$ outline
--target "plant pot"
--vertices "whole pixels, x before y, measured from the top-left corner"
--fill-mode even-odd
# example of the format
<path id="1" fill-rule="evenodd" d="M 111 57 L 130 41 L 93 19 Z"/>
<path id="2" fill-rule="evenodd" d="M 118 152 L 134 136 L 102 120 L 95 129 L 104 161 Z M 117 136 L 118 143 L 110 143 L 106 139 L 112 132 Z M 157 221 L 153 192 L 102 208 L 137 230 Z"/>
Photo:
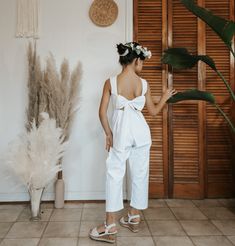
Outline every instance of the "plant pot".
<path id="1" fill-rule="evenodd" d="M 63 208 L 64 206 L 64 180 L 59 178 L 59 180 L 58 178 L 55 184 L 55 208 Z"/>
<path id="2" fill-rule="evenodd" d="M 30 200 L 31 216 L 30 220 L 33 221 L 37 221 L 41 219 L 41 200 L 43 192 L 45 188 L 46 187 L 41 188 L 37 188 L 29 187 L 29 190 Z"/>

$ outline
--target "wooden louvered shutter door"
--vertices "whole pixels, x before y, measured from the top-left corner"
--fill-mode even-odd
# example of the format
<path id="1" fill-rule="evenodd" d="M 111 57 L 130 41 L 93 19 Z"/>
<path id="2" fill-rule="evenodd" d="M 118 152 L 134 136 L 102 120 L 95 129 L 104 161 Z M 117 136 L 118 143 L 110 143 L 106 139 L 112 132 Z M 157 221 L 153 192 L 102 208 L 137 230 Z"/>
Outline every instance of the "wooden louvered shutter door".
<path id="1" fill-rule="evenodd" d="M 150 197 L 204 198 L 209 197 L 222 197 L 234 195 L 235 186 L 234 181 L 232 154 L 234 148 L 231 144 L 231 133 L 226 122 L 210 104 L 199 101 L 187 101 L 167 107 L 157 118 L 150 117 L 145 110 L 144 114 L 150 126 L 151 130 L 153 143 L 151 151 L 150 170 Z M 198 66 L 192 69 L 183 71 L 168 71 L 166 67 L 161 65 L 160 61 L 162 51 L 168 47 L 186 47 L 192 54 L 207 54 L 214 59 L 218 68 L 235 89 L 234 74 L 234 59 L 223 43 L 209 27 L 185 8 L 178 0 L 134 0 L 135 13 L 134 18 L 135 35 L 134 39 L 146 46 L 153 52 L 153 58 L 145 63 L 143 77 L 147 79 L 149 83 L 156 101 L 168 83 L 179 91 L 194 88 L 211 91 L 216 95 L 216 99 L 229 116 L 231 107 L 231 101 L 223 83 L 213 71 L 203 63 L 199 62 Z M 197 0 L 198 4 L 212 10 L 217 15 L 234 20 L 234 0 Z"/>
<path id="2" fill-rule="evenodd" d="M 142 77 L 146 79 L 150 86 L 152 94 L 156 101 L 158 100 L 166 83 L 166 75 L 162 68 L 161 62 L 160 61 L 163 49 L 166 48 L 166 12 L 166 1 L 146 0 L 134 0 L 134 19 L 135 35 L 134 40 L 149 48 L 152 52 L 153 56 L 150 60 L 145 62 Z M 167 114 L 166 109 L 155 118 L 149 116 L 144 108 L 144 114 L 151 130 L 152 140 L 152 144 L 150 158 L 150 180 L 149 193 L 150 197 L 163 197 L 167 195 L 168 176 L 167 149 L 168 151 L 167 142 Z"/>
<path id="3" fill-rule="evenodd" d="M 201 139 L 199 127 L 200 127 L 199 111 L 201 107 L 197 101 L 185 101 L 185 102 L 171 105 L 169 112 L 169 118 L 170 126 L 169 131 L 170 161 L 170 173 L 171 177 L 169 197 L 198 198 L 203 197 L 203 164 L 200 160 L 200 143 Z M 169 47 L 187 47 L 190 53 L 197 54 L 198 50 L 197 44 L 198 36 L 198 19 L 184 7 L 179 0 L 168 1 L 169 29 Z M 187 89 L 198 88 L 198 69 L 196 67 L 191 70 L 179 71 L 173 71 L 171 77 L 169 73 L 169 83 L 178 91 L 183 91 Z"/>
<path id="4" fill-rule="evenodd" d="M 233 178 L 232 155 L 231 132 L 227 124 L 215 108 L 208 104 L 206 105 L 206 139 L 207 143 L 206 145 L 207 167 L 207 197 L 218 197 L 231 196 L 234 192 L 235 186 Z M 233 64 L 233 59 L 225 45 L 209 27 L 206 27 L 206 54 L 213 58 L 218 68 L 223 74 L 227 81 L 229 81 L 234 89 L 234 67 L 229 63 Z M 220 78 L 208 67 L 206 67 L 206 90 L 211 91 L 217 97 L 215 98 L 229 116 L 230 113 L 231 101 L 229 97 L 229 94 Z M 205 6 L 211 10 L 216 14 L 227 19 L 234 19 L 234 4 L 232 0 L 205 0 Z"/>

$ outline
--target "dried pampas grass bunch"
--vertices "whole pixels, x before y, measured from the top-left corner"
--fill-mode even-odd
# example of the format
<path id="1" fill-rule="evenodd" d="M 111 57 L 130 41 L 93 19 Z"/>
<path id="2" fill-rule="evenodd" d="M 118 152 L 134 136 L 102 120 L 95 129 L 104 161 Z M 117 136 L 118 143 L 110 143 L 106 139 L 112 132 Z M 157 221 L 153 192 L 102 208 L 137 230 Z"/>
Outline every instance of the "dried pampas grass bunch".
<path id="1" fill-rule="evenodd" d="M 61 164 L 57 164 L 62 157 L 66 147 L 67 142 L 64 141 L 63 130 L 60 128 L 56 127 L 56 122 L 53 118 L 52 120 L 47 113 L 44 112 L 40 114 L 41 122 L 37 127 L 35 119 L 31 124 L 30 130 L 25 132 L 14 141 L 10 144 L 8 153 L 5 158 L 5 162 L 8 168 L 19 177 L 24 184 L 30 189 L 37 189 L 45 187 L 56 177 L 56 175 L 62 168 Z"/>
<path id="2" fill-rule="evenodd" d="M 77 110 L 79 84 L 82 74 L 81 64 L 79 62 L 72 72 L 70 72 L 68 61 L 65 58 L 58 73 L 57 70 L 55 60 L 52 54 L 46 59 L 46 66 L 44 70 L 41 67 L 40 59 L 36 51 L 36 42 L 33 49 L 31 42 L 29 43 L 28 50 L 28 61 L 29 73 L 28 80 L 29 98 L 27 114 L 28 121 L 26 126 L 27 130 L 30 130 L 32 119 L 35 119 L 36 126 L 40 125 L 40 120 L 39 116 L 40 112 L 47 112 L 51 118 L 55 119 L 58 127 L 62 128 L 66 140 L 68 139 L 70 130 L 74 115 Z"/>

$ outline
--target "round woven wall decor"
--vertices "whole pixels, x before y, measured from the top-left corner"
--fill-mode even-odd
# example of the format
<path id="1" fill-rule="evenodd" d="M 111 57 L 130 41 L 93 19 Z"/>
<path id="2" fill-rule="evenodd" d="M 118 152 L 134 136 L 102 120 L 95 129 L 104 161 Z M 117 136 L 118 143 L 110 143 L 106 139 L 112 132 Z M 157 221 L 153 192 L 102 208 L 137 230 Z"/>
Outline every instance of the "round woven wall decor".
<path id="1" fill-rule="evenodd" d="M 89 15 L 94 24 L 98 25 L 99 26 L 109 26 L 113 24 L 117 18 L 118 14 L 118 7 L 116 3 L 112 0 L 94 0 L 94 1 L 91 6 L 89 11 Z"/>

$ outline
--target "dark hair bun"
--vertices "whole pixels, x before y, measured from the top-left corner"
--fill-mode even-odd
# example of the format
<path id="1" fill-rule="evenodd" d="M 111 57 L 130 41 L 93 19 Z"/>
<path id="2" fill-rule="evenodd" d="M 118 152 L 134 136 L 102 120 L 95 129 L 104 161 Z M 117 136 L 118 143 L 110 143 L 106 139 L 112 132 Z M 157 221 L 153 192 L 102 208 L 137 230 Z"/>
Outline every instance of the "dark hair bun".
<path id="1" fill-rule="evenodd" d="M 123 55 L 126 51 L 128 48 L 128 47 L 121 43 L 120 43 L 118 44 L 117 45 L 118 54 L 120 55 Z"/>
<path id="2" fill-rule="evenodd" d="M 135 47 L 140 44 L 134 42 L 130 42 L 132 43 L 127 43 L 127 45 L 125 45 L 121 43 L 117 44 L 117 50 L 120 57 L 119 56 L 119 61 L 121 65 L 126 65 L 130 64 L 135 60 L 133 59 L 140 58 L 141 60 L 145 60 L 145 58 L 143 54 L 141 53 L 138 55 L 131 47 L 127 47 L 131 44 Z M 126 52 L 128 50 L 130 52 Z M 125 51 L 126 53 L 125 55 Z"/>

